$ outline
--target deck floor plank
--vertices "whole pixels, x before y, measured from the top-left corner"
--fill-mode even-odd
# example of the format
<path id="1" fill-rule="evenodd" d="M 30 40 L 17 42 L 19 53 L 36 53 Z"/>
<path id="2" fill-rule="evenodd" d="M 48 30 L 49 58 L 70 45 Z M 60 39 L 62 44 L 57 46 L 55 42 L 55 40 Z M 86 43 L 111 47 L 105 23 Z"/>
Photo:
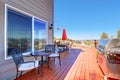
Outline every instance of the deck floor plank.
<path id="1" fill-rule="evenodd" d="M 55 64 L 51 59 L 50 66 L 53 69 L 48 69 L 46 64 L 44 64 L 44 77 L 41 77 L 41 66 L 39 67 L 40 73 L 39 75 L 38 73 L 38 77 L 37 80 L 103 80 L 102 75 L 103 77 L 103 75 L 97 63 L 96 58 L 96 52 L 95 48 L 85 48 L 81 47 L 77 48 L 73 48 L 68 51 L 61 53 L 61 62 L 62 64 L 60 68 L 60 66 L 58 61 L 59 61 L 57 58 Z M 18 80 L 36 80 L 36 71 L 34 70 L 31 71 L 25 74 L 18 78 Z"/>
<path id="2" fill-rule="evenodd" d="M 71 71 L 70 74 L 66 74 L 69 75 L 69 78 L 67 80 L 73 80 L 75 75 L 79 74 L 80 71 L 78 71 L 78 68 L 80 67 L 80 64 L 83 62 L 80 62 L 80 61 L 83 61 L 81 60 L 82 58 L 81 59 L 79 55 L 73 66 L 72 67 L 74 68 L 74 71 L 70 70 Z M 79 64 L 78 62 L 80 62 Z M 80 60 L 78 61 L 78 60 Z M 82 56 L 82 55 L 81 55 Z M 72 69 L 72 68 L 71 68 Z M 77 71 L 77 72 L 76 71 Z M 74 75 L 74 76 L 73 75 Z M 76 78 L 77 78 L 77 77 Z M 76 80 L 77 80 L 77 79 Z"/>
<path id="3" fill-rule="evenodd" d="M 103 76 L 102 78 L 103 75 L 97 63 L 96 58 L 96 52 L 95 48 L 80 48 L 83 49 L 83 52 L 80 53 L 77 59 L 75 64 L 73 65 L 68 73 L 64 79 L 64 80 L 103 80 Z M 70 75 L 70 74 L 74 73 L 72 72 L 75 72 L 75 75 Z M 74 68 L 78 67 L 77 68 L 77 69 Z M 73 78 L 74 76 L 74 79 Z"/>

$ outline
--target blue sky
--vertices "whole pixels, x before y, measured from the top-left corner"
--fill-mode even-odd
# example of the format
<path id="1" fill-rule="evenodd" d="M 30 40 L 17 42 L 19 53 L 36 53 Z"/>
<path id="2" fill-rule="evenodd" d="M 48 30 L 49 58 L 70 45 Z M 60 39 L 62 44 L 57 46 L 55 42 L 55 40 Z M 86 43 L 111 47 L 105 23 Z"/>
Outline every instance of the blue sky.
<path id="1" fill-rule="evenodd" d="M 114 35 L 112 36 L 116 36 L 118 28 L 119 30 L 120 28 L 120 0 L 54 0 L 54 36 L 58 38 L 61 38 L 62 34 L 62 29 L 65 28 L 67 33 L 67 37 L 71 39 L 77 40 L 90 39 L 99 39 L 101 34 L 104 32 L 108 33 L 109 36 Z M 60 30 L 57 30 L 58 24 L 60 28 Z"/>

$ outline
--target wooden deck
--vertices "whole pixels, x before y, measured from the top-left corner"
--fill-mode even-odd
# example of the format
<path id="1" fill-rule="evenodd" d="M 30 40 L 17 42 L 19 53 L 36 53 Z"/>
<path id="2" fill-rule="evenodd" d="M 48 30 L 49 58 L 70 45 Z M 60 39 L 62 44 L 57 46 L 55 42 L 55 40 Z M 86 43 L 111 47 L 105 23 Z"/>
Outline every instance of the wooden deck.
<path id="1" fill-rule="evenodd" d="M 95 48 L 82 48 L 82 51 L 78 57 L 74 64 L 69 71 L 64 80 L 103 80 L 103 75 L 97 63 L 96 58 L 96 52 Z"/>
<path id="2" fill-rule="evenodd" d="M 60 68 L 58 61 L 56 61 L 55 65 L 52 61 L 51 66 L 52 70 L 47 68 L 46 63 L 44 66 L 44 77 L 41 77 L 41 72 L 40 73 L 39 75 L 38 73 L 38 78 L 37 80 L 103 80 L 103 75 L 96 61 L 96 50 L 93 48 L 73 48 L 66 52 L 62 53 L 61 54 L 61 59 L 62 65 Z M 34 69 L 33 71 L 31 71 L 18 78 L 18 80 L 36 80 L 36 74 L 35 70 Z M 41 68 L 40 66 L 40 72 L 41 70 Z"/>

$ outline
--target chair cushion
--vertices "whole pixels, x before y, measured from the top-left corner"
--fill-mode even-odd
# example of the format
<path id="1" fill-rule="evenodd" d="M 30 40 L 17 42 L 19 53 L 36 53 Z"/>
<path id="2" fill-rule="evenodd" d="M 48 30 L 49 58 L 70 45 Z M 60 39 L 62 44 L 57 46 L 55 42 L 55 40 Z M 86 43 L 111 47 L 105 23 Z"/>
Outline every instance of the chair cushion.
<path id="1" fill-rule="evenodd" d="M 64 48 L 62 47 L 58 47 L 54 50 L 56 50 L 56 52 L 60 53 L 64 51 Z"/>
<path id="2" fill-rule="evenodd" d="M 48 56 L 50 57 L 58 57 L 60 55 L 56 53 L 53 53 Z"/>
<path id="3" fill-rule="evenodd" d="M 39 63 L 36 59 L 35 61 L 35 65 L 34 67 L 34 62 L 32 62 L 24 63 L 19 66 L 18 71 L 21 71 L 30 70 L 38 67 Z"/>

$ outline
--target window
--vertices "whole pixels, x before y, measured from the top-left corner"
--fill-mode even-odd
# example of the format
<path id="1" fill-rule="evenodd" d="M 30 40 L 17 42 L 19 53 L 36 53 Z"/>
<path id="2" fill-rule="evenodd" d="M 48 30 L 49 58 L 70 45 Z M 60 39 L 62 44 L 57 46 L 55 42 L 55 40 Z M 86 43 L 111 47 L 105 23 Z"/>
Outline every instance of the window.
<path id="1" fill-rule="evenodd" d="M 6 40 L 5 43 L 5 59 L 10 59 L 11 57 L 9 56 L 11 56 L 10 52 L 13 48 L 17 48 L 21 49 L 21 52 L 27 54 L 25 53 L 30 53 L 32 51 L 36 50 L 40 50 L 44 49 L 47 41 L 47 26 L 46 28 L 47 22 L 40 19 L 36 18 L 33 16 L 29 14 L 24 12 L 21 10 L 15 8 L 6 4 L 5 9 L 6 12 L 5 17 L 6 17 L 5 20 L 6 24 L 5 22 L 5 35 L 6 33 L 5 40 Z"/>
<path id="2" fill-rule="evenodd" d="M 46 40 L 46 22 L 40 20 L 35 18 L 34 21 L 34 50 L 40 50 L 45 48 Z"/>
<path id="3" fill-rule="evenodd" d="M 31 51 L 32 49 L 32 17 L 25 15 L 19 12 L 17 12 L 11 9 L 7 9 L 7 32 L 6 30 L 7 34 L 7 56 L 10 56 L 11 55 L 10 52 L 13 48 L 20 48 L 22 53 Z"/>

